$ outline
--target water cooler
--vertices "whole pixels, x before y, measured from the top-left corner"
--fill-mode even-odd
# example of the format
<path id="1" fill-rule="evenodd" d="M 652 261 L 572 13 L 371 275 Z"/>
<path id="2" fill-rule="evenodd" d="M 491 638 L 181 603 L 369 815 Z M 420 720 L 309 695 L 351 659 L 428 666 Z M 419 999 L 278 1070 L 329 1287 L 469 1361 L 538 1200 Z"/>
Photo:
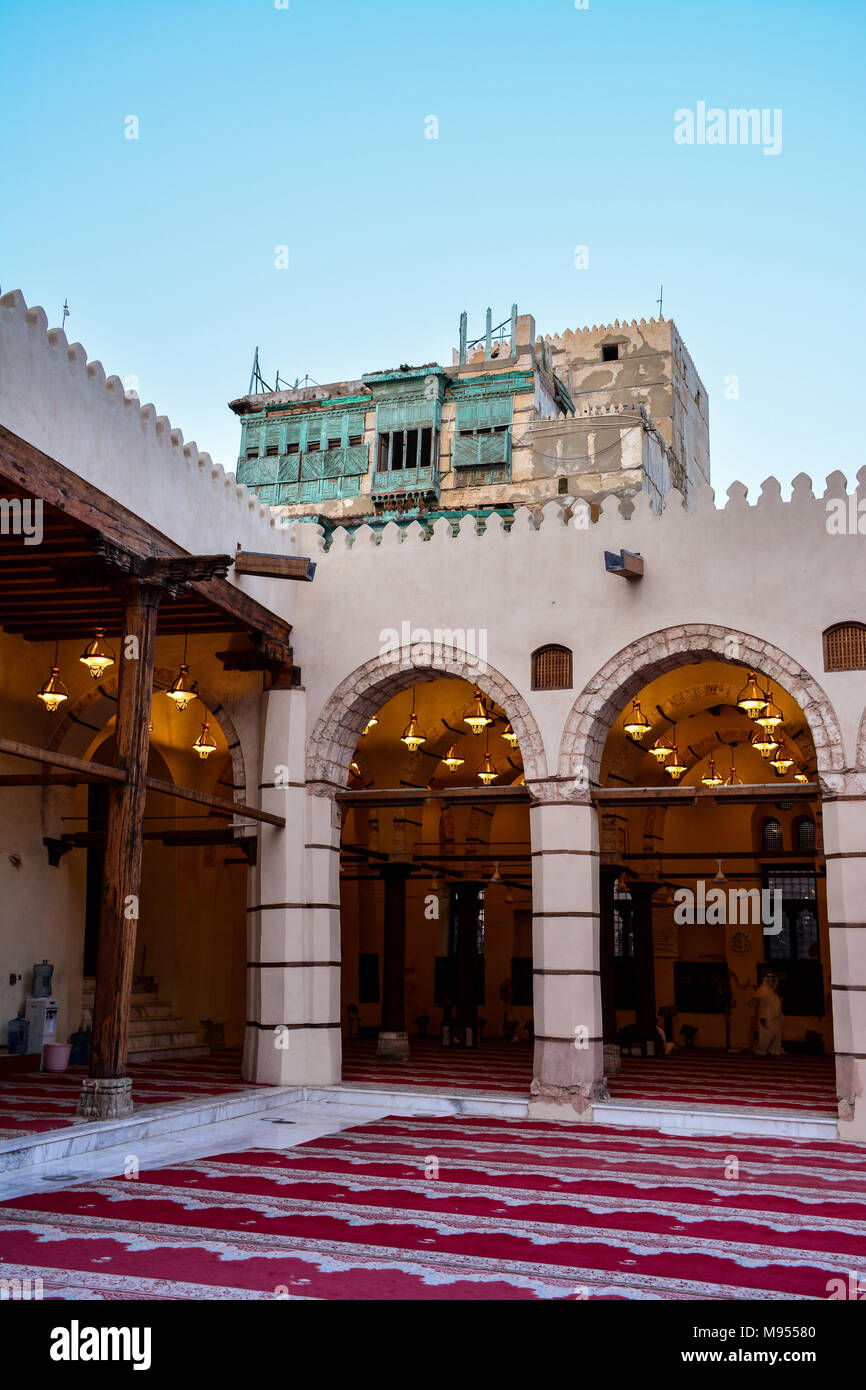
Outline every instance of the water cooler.
<path id="1" fill-rule="evenodd" d="M 38 997 L 28 996 L 26 1000 L 25 1017 L 29 1025 L 29 1038 L 28 1053 L 40 1053 L 40 1068 L 44 1070 L 44 1043 L 56 1042 L 56 1033 L 58 1009 L 58 999 L 51 997 Z"/>

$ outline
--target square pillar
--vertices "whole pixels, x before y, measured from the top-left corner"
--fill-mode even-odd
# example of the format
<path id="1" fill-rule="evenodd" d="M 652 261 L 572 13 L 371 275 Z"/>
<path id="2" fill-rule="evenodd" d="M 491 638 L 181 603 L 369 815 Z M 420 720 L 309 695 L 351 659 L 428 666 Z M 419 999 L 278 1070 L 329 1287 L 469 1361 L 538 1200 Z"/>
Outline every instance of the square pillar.
<path id="1" fill-rule="evenodd" d="M 286 817 L 284 829 L 260 824 L 256 871 L 250 875 L 250 897 L 247 912 L 247 1015 L 243 1067 L 244 1079 L 267 1084 L 336 1084 L 341 1078 L 339 861 L 341 820 L 333 795 L 312 795 L 305 784 L 306 695 L 304 690 L 272 688 L 262 700 L 261 808 Z"/>
<path id="2" fill-rule="evenodd" d="M 530 1117 L 591 1121 L 593 1100 L 607 1097 L 603 1069 L 603 1026 L 600 963 L 599 849 L 596 811 L 591 805 L 567 803 L 534 804 L 530 810 L 533 881 L 533 952 L 535 1045 Z"/>
<path id="3" fill-rule="evenodd" d="M 836 1055 L 836 1080 L 839 1105 L 839 1138 L 846 1141 L 866 1142 L 866 795 L 854 784 L 850 793 L 839 799 L 824 798 L 823 824 L 826 865 L 834 1046 Z"/>

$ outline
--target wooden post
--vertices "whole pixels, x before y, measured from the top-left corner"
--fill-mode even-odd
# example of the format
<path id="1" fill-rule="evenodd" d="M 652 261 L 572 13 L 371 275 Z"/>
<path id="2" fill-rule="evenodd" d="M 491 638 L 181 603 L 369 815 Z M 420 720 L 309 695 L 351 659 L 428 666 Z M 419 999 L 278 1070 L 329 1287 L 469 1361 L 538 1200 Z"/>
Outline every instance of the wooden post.
<path id="1" fill-rule="evenodd" d="M 135 580 L 123 584 L 124 619 L 118 659 L 118 700 L 115 728 L 115 764 L 127 774 L 125 784 L 111 787 L 108 814 L 93 1017 L 90 1075 L 83 1083 L 77 1114 L 94 1119 L 118 1118 L 133 1113 L 131 1081 L 125 1074 L 142 859 L 142 835 L 147 786 L 150 711 L 155 654 L 157 612 L 161 593 L 159 586 Z M 137 639 L 137 651 L 127 654 L 131 638 Z"/>
<path id="2" fill-rule="evenodd" d="M 383 864 L 380 869 L 385 887 L 384 938 L 383 947 L 383 992 L 381 1024 L 376 1054 L 404 1060 L 409 1058 L 408 1035 L 405 1024 L 405 938 L 406 882 L 412 871 L 410 863 L 395 863 Z"/>

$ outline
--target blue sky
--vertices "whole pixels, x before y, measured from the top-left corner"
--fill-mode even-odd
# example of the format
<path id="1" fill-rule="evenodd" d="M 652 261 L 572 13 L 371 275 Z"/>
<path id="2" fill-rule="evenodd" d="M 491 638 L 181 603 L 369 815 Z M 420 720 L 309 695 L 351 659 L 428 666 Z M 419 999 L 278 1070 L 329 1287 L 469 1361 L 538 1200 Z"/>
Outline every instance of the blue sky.
<path id="1" fill-rule="evenodd" d="M 866 460 L 858 434 L 859 341 L 864 307 L 863 60 L 866 7 L 854 0 L 819 5 L 798 0 L 593 0 L 579 11 L 572 0 L 291 0 L 287 10 L 268 0 L 153 0 L 144 5 L 6 0 L 0 11 L 3 75 L 0 116 L 4 213 L 0 245 L 0 284 L 44 306 L 54 324 L 68 296 L 67 334 L 118 376 L 136 376 L 141 395 L 226 467 L 234 467 L 240 431 L 225 402 L 247 390 L 253 350 L 258 343 L 265 376 L 330 381 L 405 362 L 449 361 L 462 308 L 480 333 L 487 304 L 504 318 L 514 300 L 544 331 L 655 314 L 659 287 L 709 391 L 713 480 L 719 497 L 736 476 L 754 488 L 770 473 L 787 483 L 801 470 L 820 483 L 836 467 L 852 478 Z M 677 145 L 674 112 L 708 106 L 782 109 L 782 150 L 774 156 L 753 145 Z M 577 245 L 589 247 L 589 269 L 574 268 Z M 289 269 L 275 269 L 275 247 L 288 246 Z M 428 116 L 439 118 L 438 140 L 424 138 Z M 124 138 L 130 115 L 138 117 L 139 139 Z"/>

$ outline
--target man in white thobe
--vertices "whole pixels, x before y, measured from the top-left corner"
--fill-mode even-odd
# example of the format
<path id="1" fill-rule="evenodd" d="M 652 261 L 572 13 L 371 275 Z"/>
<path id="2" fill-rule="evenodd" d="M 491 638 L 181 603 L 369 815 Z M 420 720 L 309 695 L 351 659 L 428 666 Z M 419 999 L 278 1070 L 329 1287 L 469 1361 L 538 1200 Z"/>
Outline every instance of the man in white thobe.
<path id="1" fill-rule="evenodd" d="M 751 1000 L 757 1005 L 758 1040 L 754 1050 L 758 1055 L 780 1055 L 782 1051 L 782 1027 L 783 1023 L 782 1002 L 777 990 L 777 976 L 768 972 Z"/>

